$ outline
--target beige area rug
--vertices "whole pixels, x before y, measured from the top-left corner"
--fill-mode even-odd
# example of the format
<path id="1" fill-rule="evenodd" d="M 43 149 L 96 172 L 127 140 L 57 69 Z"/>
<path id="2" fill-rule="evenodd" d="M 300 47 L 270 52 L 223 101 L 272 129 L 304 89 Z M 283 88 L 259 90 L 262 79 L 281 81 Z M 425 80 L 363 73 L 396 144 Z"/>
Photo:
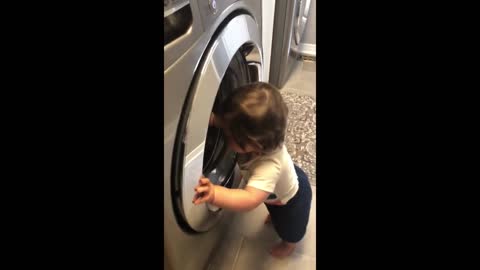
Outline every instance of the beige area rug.
<path id="1" fill-rule="evenodd" d="M 304 170 L 309 178 L 311 185 L 316 187 L 316 101 L 313 97 L 294 93 L 282 90 L 281 93 L 289 109 L 289 114 L 287 126 L 286 140 L 286 146 L 295 164 Z"/>

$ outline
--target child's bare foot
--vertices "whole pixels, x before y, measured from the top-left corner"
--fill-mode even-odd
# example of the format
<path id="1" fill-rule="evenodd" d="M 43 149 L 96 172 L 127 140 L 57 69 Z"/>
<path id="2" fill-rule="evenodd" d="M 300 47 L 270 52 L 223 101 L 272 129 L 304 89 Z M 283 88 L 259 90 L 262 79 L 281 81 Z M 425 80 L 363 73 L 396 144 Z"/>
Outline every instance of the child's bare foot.
<path id="1" fill-rule="evenodd" d="M 271 255 L 277 258 L 282 258 L 287 256 L 291 254 L 294 250 L 296 246 L 296 243 L 291 243 L 283 241 L 282 242 L 274 246 L 270 251 Z"/>
<path id="2" fill-rule="evenodd" d="M 271 222 L 271 218 L 270 214 L 266 217 L 266 221 L 265 219 L 264 224 L 272 223 Z"/>

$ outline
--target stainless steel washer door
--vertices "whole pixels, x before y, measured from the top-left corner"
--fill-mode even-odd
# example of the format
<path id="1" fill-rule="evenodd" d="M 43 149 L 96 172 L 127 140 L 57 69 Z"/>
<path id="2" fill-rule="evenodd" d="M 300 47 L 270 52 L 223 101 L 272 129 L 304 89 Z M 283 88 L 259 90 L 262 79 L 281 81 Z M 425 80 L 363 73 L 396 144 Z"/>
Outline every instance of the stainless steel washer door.
<path id="1" fill-rule="evenodd" d="M 239 182 L 239 174 L 235 167 L 234 153 L 228 152 L 221 144 L 221 131 L 209 129 L 208 123 L 220 86 L 225 89 L 230 88 L 223 82 L 234 80 L 230 78 L 224 78 L 239 75 L 241 85 L 252 80 L 261 80 L 261 72 L 262 54 L 260 46 L 260 35 L 256 24 L 252 17 L 245 15 L 239 15 L 230 20 L 218 35 L 214 35 L 212 43 L 203 59 L 196 78 L 185 104 L 177 133 L 172 170 L 172 195 L 174 210 L 179 224 L 185 232 L 195 233 L 208 231 L 220 220 L 223 212 L 217 209 L 209 208 L 206 204 L 198 205 L 193 205 L 194 188 L 202 174 L 205 173 L 218 184 L 228 184 L 234 188 Z M 236 62 L 241 63 L 232 71 L 228 72 Z M 244 75 L 238 74 L 243 72 L 247 73 Z"/>
<path id="2" fill-rule="evenodd" d="M 294 22 L 293 29 L 294 33 L 293 37 L 295 46 L 297 47 L 300 45 L 305 29 L 309 13 L 310 5 L 310 0 L 298 0 L 296 3 L 294 17 Z"/>

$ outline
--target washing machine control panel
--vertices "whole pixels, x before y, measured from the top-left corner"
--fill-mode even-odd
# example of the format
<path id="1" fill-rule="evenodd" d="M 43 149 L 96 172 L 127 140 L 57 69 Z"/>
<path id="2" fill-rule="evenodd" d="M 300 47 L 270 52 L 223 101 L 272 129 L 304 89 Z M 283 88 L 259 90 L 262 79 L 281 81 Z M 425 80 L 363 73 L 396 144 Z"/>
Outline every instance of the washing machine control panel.
<path id="1" fill-rule="evenodd" d="M 220 16 L 224 10 L 230 6 L 235 2 L 239 0 L 199 0 L 197 2 L 202 18 L 203 23 L 204 21 L 204 26 L 206 29 L 210 27 L 215 21 L 218 16 Z"/>
<path id="2" fill-rule="evenodd" d="M 211 12 L 214 14 L 217 12 L 217 1 L 215 0 L 209 0 L 209 4 Z"/>

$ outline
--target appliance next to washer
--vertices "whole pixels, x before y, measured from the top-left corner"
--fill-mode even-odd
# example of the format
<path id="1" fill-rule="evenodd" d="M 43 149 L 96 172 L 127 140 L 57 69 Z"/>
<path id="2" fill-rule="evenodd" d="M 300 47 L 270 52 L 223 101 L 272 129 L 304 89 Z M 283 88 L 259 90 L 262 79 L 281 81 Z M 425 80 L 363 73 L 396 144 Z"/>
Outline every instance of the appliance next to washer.
<path id="1" fill-rule="evenodd" d="M 243 185 L 236 162 L 236 155 L 226 147 L 222 131 L 208 126 L 210 114 L 218 110 L 218 106 L 229 92 L 244 84 L 256 81 L 262 81 L 263 51 L 261 42 L 262 24 L 261 0 L 248 0 L 236 1 L 192 0 L 190 1 L 164 1 L 164 169 L 164 247 L 165 269 L 175 270 L 206 269 L 222 238 L 228 230 L 233 213 L 204 204 L 195 206 L 192 202 L 194 188 L 202 174 L 210 178 L 212 182 L 231 188 L 237 188 Z"/>
<path id="2" fill-rule="evenodd" d="M 272 48 L 271 57 L 269 82 L 281 89 L 285 84 L 290 76 L 300 55 L 304 53 L 303 45 L 301 42 L 306 26 L 310 8 L 311 0 L 275 0 L 275 8 L 273 28 Z"/>

